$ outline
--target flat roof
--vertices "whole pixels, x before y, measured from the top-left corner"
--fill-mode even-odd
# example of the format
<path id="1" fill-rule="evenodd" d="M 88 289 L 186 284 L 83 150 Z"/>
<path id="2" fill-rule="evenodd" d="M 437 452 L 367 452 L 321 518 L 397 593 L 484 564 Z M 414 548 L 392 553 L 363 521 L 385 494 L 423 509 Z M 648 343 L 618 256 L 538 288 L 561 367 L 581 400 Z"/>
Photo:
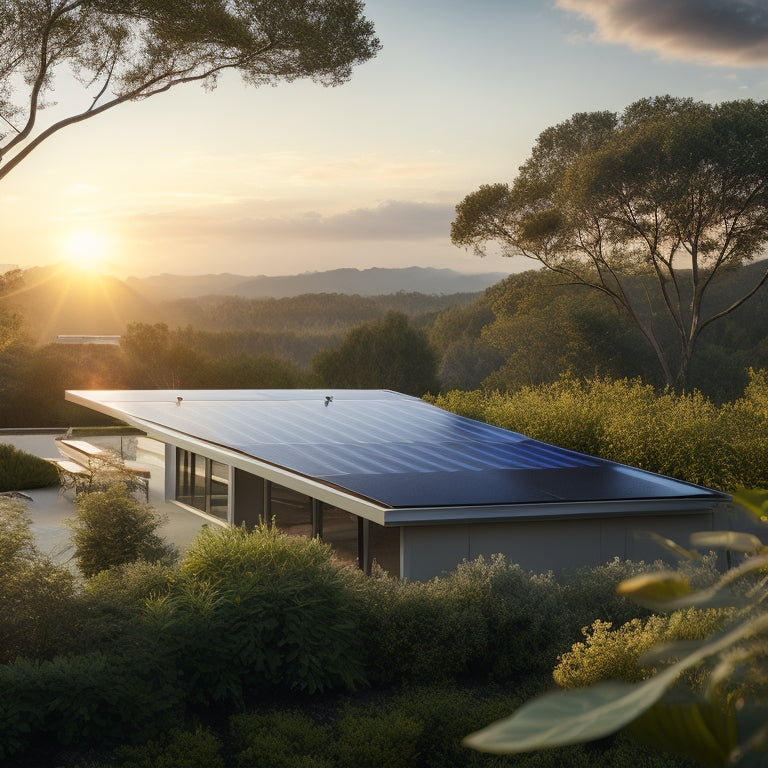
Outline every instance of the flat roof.
<path id="1" fill-rule="evenodd" d="M 497 519 L 527 510 L 538 516 L 538 512 L 570 509 L 583 514 L 601 509 L 622 512 L 706 509 L 729 496 L 710 489 L 543 443 L 517 433 L 444 411 L 417 398 L 385 390 L 326 390 L 149 390 L 67 391 L 66 399 L 124 421 L 165 442 L 182 444 L 187 441 L 216 450 L 231 451 L 254 461 L 254 473 L 262 474 L 255 465 L 276 467 L 288 475 L 349 494 L 392 513 L 377 518 L 393 524 L 468 518 L 467 509 L 483 509 L 483 519 Z M 427 511 L 453 509 L 450 515 Z"/>

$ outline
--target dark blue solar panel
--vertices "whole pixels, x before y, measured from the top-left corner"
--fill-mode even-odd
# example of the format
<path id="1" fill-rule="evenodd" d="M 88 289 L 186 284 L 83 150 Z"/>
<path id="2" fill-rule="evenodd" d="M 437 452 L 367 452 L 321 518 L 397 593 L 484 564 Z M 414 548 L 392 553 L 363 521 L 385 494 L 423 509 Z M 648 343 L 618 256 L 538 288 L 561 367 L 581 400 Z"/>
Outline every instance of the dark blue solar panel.
<path id="1" fill-rule="evenodd" d="M 76 393 L 123 413 L 128 421 L 138 418 L 342 488 L 391 507 L 456 506 L 646 498 L 687 497 L 711 493 L 701 488 L 589 457 L 526 438 L 525 436 L 452 414 L 413 398 L 390 392 L 285 390 L 277 391 L 160 391 Z M 326 394 L 333 395 L 333 401 L 326 404 Z"/>

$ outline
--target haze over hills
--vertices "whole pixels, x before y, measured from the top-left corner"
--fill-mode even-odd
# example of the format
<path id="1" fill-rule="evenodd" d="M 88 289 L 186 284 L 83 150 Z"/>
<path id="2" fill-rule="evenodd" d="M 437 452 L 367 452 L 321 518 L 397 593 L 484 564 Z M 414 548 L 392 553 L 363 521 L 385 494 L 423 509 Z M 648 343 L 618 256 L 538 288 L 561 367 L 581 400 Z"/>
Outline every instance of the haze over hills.
<path id="1" fill-rule="evenodd" d="M 155 302 L 148 299 L 117 278 L 104 275 L 92 275 L 59 266 L 30 268 L 24 271 L 23 285 L 0 299 L 2 305 L 23 315 L 26 327 L 33 339 L 41 343 L 51 342 L 60 334 L 120 334 L 131 321 L 158 322 L 163 314 Z"/>
<path id="2" fill-rule="evenodd" d="M 156 300 L 170 300 L 214 294 L 236 296 L 253 299 L 293 297 L 313 293 L 337 293 L 367 296 L 386 295 L 403 291 L 440 295 L 481 292 L 507 277 L 506 273 L 465 274 L 448 269 L 413 267 L 409 268 L 373 268 L 362 270 L 350 268 L 283 276 L 247 276 L 228 274 L 189 276 L 165 274 L 144 278 L 128 278 L 125 283 L 148 298 Z"/>
<path id="3" fill-rule="evenodd" d="M 256 320 L 257 312 L 231 306 L 232 302 L 260 302 L 269 298 L 292 302 L 298 297 L 315 294 L 309 305 L 330 322 L 326 315 L 340 312 L 339 302 L 342 296 L 371 298 L 402 295 L 420 312 L 435 311 L 454 298 L 462 304 L 498 281 L 505 275 L 466 275 L 449 270 L 421 268 L 400 269 L 340 270 L 282 277 L 252 277 L 228 274 L 193 276 L 161 275 L 153 278 L 121 280 L 115 277 L 73 270 L 63 265 L 25 269 L 22 284 L 15 290 L 0 299 L 0 306 L 19 312 L 24 318 L 26 328 L 35 342 L 42 344 L 53 342 L 59 334 L 120 335 L 128 324 L 136 322 L 150 323 L 165 322 L 171 327 L 191 325 L 214 328 L 225 322 L 215 308 L 225 302 L 239 329 L 246 321 L 240 317 L 243 311 L 260 327 L 265 324 Z M 283 321 L 299 321 L 308 308 L 281 307 Z M 319 294 L 331 294 L 326 301 Z M 420 302 L 418 294 L 426 294 Z"/>

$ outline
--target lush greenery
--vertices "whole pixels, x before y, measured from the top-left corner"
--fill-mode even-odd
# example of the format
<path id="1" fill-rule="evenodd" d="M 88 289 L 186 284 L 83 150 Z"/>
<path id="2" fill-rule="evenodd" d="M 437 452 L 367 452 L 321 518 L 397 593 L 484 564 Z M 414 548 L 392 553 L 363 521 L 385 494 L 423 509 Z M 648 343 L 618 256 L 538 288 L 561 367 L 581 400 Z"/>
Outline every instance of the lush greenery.
<path id="1" fill-rule="evenodd" d="M 494 753 L 525 752 L 600 739 L 628 726 L 644 740 L 662 750 L 679 754 L 711 767 L 764 765 L 768 744 L 765 662 L 768 619 L 765 609 L 765 569 L 768 563 L 765 546 L 757 536 L 743 533 L 704 531 L 691 537 L 693 546 L 721 547 L 746 558 L 705 589 L 697 589 L 678 574 L 666 571 L 634 577 L 619 585 L 619 592 L 633 597 L 639 604 L 660 613 L 644 620 L 635 619 L 613 630 L 610 623 L 597 621 L 585 632 L 586 640 L 562 655 L 553 676 L 568 691 L 548 693 L 523 705 L 511 716 L 467 737 L 467 745 Z M 764 495 L 757 511 L 763 518 L 768 507 Z"/>
<path id="2" fill-rule="evenodd" d="M 633 102 L 620 114 L 608 112 L 576 113 L 571 119 L 543 131 L 511 187 L 505 184 L 484 185 L 457 205 L 457 215 L 451 229 L 452 242 L 482 252 L 488 242 L 499 243 L 507 255 L 525 254 L 565 282 L 609 298 L 647 342 L 668 386 L 690 387 L 689 373 L 694 351 L 704 330 L 746 302 L 768 277 L 765 263 L 758 262 L 755 280 L 729 302 L 712 302 L 712 289 L 724 274 L 761 256 L 768 241 L 768 161 L 764 150 L 768 134 L 768 103 L 745 100 L 712 105 L 690 99 L 665 96 Z"/>
<path id="3" fill-rule="evenodd" d="M 61 639 L 68 634 L 72 622 L 78 620 L 69 610 L 77 596 L 73 573 L 57 566 L 37 549 L 30 527 L 31 522 L 24 502 L 12 498 L 0 497 L 0 605 L 3 609 L 0 624 L 0 662 L 7 663 L 19 657 L 27 656 L 34 659 L 48 658 L 55 653 Z"/>
<path id="4" fill-rule="evenodd" d="M 670 391 L 658 396 L 653 388 L 639 381 L 599 379 L 583 380 L 564 378 L 553 384 L 522 388 L 513 395 L 496 392 L 450 392 L 430 399 L 437 405 L 463 415 L 498 425 L 543 441 L 692 482 L 728 491 L 744 488 L 768 487 L 768 407 L 768 372 L 752 370 L 750 382 L 742 397 L 719 407 L 699 393 L 677 394 Z"/>
<path id="5" fill-rule="evenodd" d="M 9 500 L 1 506 L 4 604 L 12 607 L 0 670 L 0 755 L 7 765 L 80 765 L 88 754 L 94 765 L 262 765 L 352 766 L 367 765 L 587 765 L 598 755 L 602 765 L 621 765 L 648 755 L 623 736 L 594 748 L 580 747 L 552 758 L 511 762 L 472 753 L 460 745 L 462 735 L 518 705 L 521 696 L 548 688 L 557 657 L 580 639 L 581 628 L 599 620 L 620 625 L 634 617 L 632 602 L 615 593 L 618 582 L 648 571 L 649 566 L 618 561 L 561 577 L 527 573 L 500 557 L 466 563 L 451 574 L 427 583 L 404 583 L 381 574 L 371 578 L 336 563 L 330 548 L 319 540 L 285 536 L 274 529 L 205 531 L 176 566 L 138 560 L 101 571 L 79 587 L 68 570 L 50 563 L 34 549 L 23 509 Z M 715 579 L 713 564 L 709 564 L 704 584 Z"/>
<path id="6" fill-rule="evenodd" d="M 664 381 L 657 369 L 652 347 L 607 299 L 563 283 L 546 270 L 512 275 L 480 296 L 431 297 L 415 294 L 369 297 L 316 294 L 276 300 L 246 300 L 235 297 L 189 300 L 166 305 L 158 314 L 164 320 L 127 323 L 121 330 L 121 346 L 48 344 L 35 346 L 36 305 L 28 292 L 16 290 L 0 300 L 0 426 L 69 426 L 110 420 L 64 401 L 64 389 L 159 388 L 286 388 L 341 386 L 391 387 L 419 395 L 457 390 L 516 393 L 522 388 L 557 383 L 564 375 L 574 379 L 637 379 L 663 393 Z M 749 383 L 749 369 L 768 369 L 768 344 L 762 329 L 768 321 L 768 292 L 760 290 L 744 305 L 701 332 L 689 371 L 689 394 L 697 391 L 717 404 L 737 399 Z M 757 278 L 760 262 L 728 273 L 710 291 L 713 304 L 730 303 Z M 21 274 L 7 273 L 0 282 L 0 294 L 24 280 Z M 152 316 L 153 308 L 133 308 L 141 317 Z M 364 346 L 372 345 L 370 355 L 359 354 Z"/>
<path id="7" fill-rule="evenodd" d="M 129 488 L 123 483 L 117 482 L 106 485 L 103 489 L 79 494 L 75 497 L 76 513 L 68 522 L 72 530 L 75 549 L 74 558 L 81 573 L 86 577 L 91 577 L 112 567 L 139 560 L 172 563 L 177 555 L 175 549 L 163 541 L 157 534 L 157 529 L 165 521 L 152 507 L 137 500 Z"/>
<path id="8" fill-rule="evenodd" d="M 212 89 L 224 70 L 235 70 L 252 87 L 307 78 L 326 85 L 336 85 L 348 80 L 355 66 L 375 56 L 380 46 L 371 22 L 362 15 L 362 4 L 356 0 L 321 0 L 312 3 L 292 2 L 265 3 L 249 0 L 233 3 L 205 0 L 193 4 L 139 0 L 129 3 L 57 0 L 53 2 L 3 3 L 0 7 L 4 30 L 0 45 L 0 112 L 11 135 L 0 134 L 1 180 L 52 134 L 128 102 L 145 100 L 184 83 L 196 82 Z M 96 96 L 80 103 L 80 94 L 64 99 L 61 113 L 51 121 L 42 120 L 40 113 L 47 105 L 57 74 L 71 73 L 86 89 L 95 86 Z"/>
<path id="9" fill-rule="evenodd" d="M 38 457 L 16 448 L 10 444 L 0 443 L 0 492 L 18 491 L 52 486 L 59 482 L 58 473 L 52 464 Z"/>

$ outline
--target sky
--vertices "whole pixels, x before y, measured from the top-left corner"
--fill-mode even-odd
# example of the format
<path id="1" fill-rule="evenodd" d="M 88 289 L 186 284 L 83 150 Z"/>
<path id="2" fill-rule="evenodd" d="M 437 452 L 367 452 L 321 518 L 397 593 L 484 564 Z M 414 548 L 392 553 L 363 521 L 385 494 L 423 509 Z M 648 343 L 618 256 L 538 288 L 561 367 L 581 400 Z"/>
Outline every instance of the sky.
<path id="1" fill-rule="evenodd" d="M 118 277 L 182 274 L 288 275 L 347 267 L 435 267 L 467 272 L 511 272 L 535 266 L 524 258 L 480 257 L 450 244 L 449 231 L 457 203 L 484 183 L 511 182 L 542 131 L 582 111 L 619 111 L 639 98 L 669 94 L 714 103 L 743 98 L 768 99 L 768 0 L 367 0 L 364 14 L 373 21 L 383 48 L 374 59 L 356 68 L 350 82 L 331 89 L 305 81 L 258 89 L 245 86 L 235 74 L 225 77 L 211 93 L 193 84 L 113 111 L 62 131 L 42 145 L 0 183 L 0 264 L 31 267 L 88 257 Z M 57 80 L 54 111 L 82 101 L 83 95 Z"/>

